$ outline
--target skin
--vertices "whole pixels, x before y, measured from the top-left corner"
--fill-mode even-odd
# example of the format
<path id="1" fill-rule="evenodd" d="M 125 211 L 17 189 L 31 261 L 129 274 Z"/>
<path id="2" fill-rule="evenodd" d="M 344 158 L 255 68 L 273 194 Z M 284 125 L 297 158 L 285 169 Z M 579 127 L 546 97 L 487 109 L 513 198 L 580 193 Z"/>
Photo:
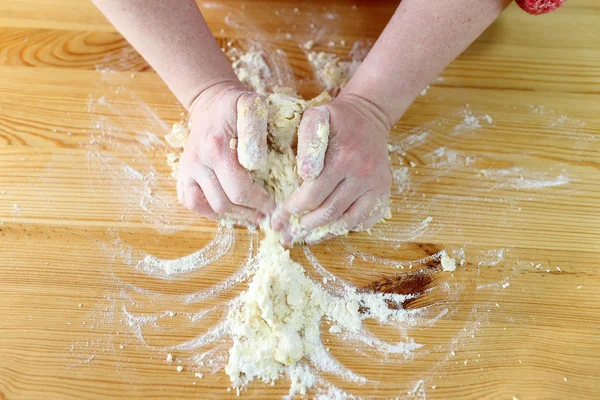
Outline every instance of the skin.
<path id="1" fill-rule="evenodd" d="M 388 132 L 427 84 L 431 81 L 499 16 L 511 0 L 403 0 L 360 68 L 332 103 L 305 111 L 299 131 L 298 166 L 304 184 L 278 207 L 265 191 L 253 183 L 250 172 L 239 163 L 235 150 L 230 149 L 230 139 L 238 139 L 254 145 L 256 150 L 243 164 L 251 169 L 266 162 L 266 129 L 262 129 L 262 121 L 241 112 L 260 96 L 246 90 L 236 77 L 193 0 L 179 0 L 176 5 L 160 0 L 93 0 L 98 7 L 161 76 L 182 104 L 190 111 L 192 127 L 183 157 L 178 183 L 178 200 L 199 214 L 216 220 L 224 215 L 253 223 L 272 213 L 272 228 L 281 233 L 287 243 L 292 240 L 289 222 L 291 215 L 299 216 L 302 227 L 309 230 L 338 220 L 350 230 L 358 228 L 368 229 L 381 218 L 381 210 L 372 212 L 379 198 L 387 202 L 392 182 L 387 153 Z M 311 156 L 305 147 L 316 137 L 317 121 L 329 121 L 330 129 L 329 142 L 323 164 Z"/>

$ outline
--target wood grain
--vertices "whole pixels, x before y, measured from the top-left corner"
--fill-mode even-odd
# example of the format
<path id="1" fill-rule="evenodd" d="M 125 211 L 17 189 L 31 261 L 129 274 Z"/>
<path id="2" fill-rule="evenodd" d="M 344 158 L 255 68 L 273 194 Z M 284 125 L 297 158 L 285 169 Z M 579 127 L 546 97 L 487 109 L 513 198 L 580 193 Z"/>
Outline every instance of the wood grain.
<path id="1" fill-rule="evenodd" d="M 393 168 L 408 179 L 394 185 L 394 219 L 372 232 L 336 239 L 310 249 L 294 248 L 291 253 L 318 280 L 310 254 L 330 273 L 362 288 L 381 289 L 398 284 L 417 296 L 404 306 L 425 316 L 405 333 L 426 349 L 408 360 L 385 357 L 365 348 L 350 346 L 338 336 L 322 333 L 332 355 L 351 370 L 380 383 L 359 385 L 326 373 L 325 378 L 349 392 L 369 398 L 496 399 L 596 399 L 600 394 L 600 263 L 600 114 L 600 28 L 596 22 L 600 5 L 594 0 L 569 1 L 560 11 L 544 17 L 530 17 L 513 6 L 439 77 L 393 129 L 390 143 L 402 149 L 392 155 Z M 224 304 L 245 289 L 245 283 L 227 284 L 256 248 L 258 236 L 241 229 L 217 231 L 215 224 L 195 217 L 176 204 L 175 189 L 166 164 L 164 136 L 172 123 L 185 119 L 182 108 L 155 73 L 91 4 L 77 0 L 0 1 L 0 283 L 0 399 L 234 398 L 225 373 L 203 368 L 204 379 L 193 377 L 199 367 L 192 357 L 215 346 L 207 344 L 192 350 L 166 350 L 214 329 L 226 311 Z M 313 3 L 265 0 L 245 3 L 234 1 L 201 2 L 201 7 L 221 46 L 256 43 L 285 51 L 302 93 L 308 96 L 319 91 L 301 43 L 316 38 L 317 49 L 347 57 L 355 42 L 375 39 L 396 6 L 391 2 L 342 2 L 329 0 Z M 208 245 L 215 236 L 233 238 L 222 257 L 203 268 L 166 280 L 146 273 L 135 266 L 147 254 L 174 260 Z M 454 274 L 441 272 L 437 262 L 422 260 L 442 249 L 466 261 Z M 280 398 L 287 393 L 285 383 L 270 386 L 254 382 L 242 398 Z M 369 329 L 381 340 L 398 341 L 398 330 L 368 322 Z M 156 318 L 151 324 L 133 324 L 131 316 Z M 223 287 L 217 294 L 201 297 L 198 292 Z M 477 120 L 476 126 L 465 125 L 466 117 Z M 415 281 L 417 274 L 426 274 L 427 281 Z M 170 351 L 176 363 L 165 361 Z"/>

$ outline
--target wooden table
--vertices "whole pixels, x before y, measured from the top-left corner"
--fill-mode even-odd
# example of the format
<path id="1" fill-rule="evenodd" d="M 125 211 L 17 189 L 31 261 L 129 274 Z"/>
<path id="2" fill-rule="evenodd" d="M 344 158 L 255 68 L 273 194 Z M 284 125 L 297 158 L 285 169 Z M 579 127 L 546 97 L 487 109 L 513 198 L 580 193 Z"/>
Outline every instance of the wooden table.
<path id="1" fill-rule="evenodd" d="M 542 17 L 530 17 L 513 6 L 435 81 L 393 130 L 395 184 L 393 221 L 368 234 L 356 234 L 311 248 L 312 254 L 330 272 L 363 288 L 395 276 L 407 291 L 421 293 L 405 306 L 421 315 L 405 328 L 405 334 L 424 346 L 408 358 L 381 355 L 324 332 L 331 354 L 353 371 L 379 383 L 360 385 L 325 374 L 327 380 L 354 395 L 379 398 L 596 399 L 600 397 L 600 56 L 599 2 L 592 0 L 569 0 L 561 11 Z M 166 164 L 164 136 L 172 123 L 183 119 L 182 109 L 158 77 L 89 2 L 80 0 L 2 0 L 0 10 L 0 399 L 180 398 L 229 398 L 228 377 L 218 369 L 218 360 L 201 368 L 194 356 L 213 348 L 225 355 L 229 339 L 194 346 L 192 341 L 216 327 L 226 310 L 222 305 L 246 287 L 232 278 L 257 243 L 257 235 L 240 230 L 217 229 L 214 223 L 198 219 L 176 204 L 175 189 Z M 394 9 L 394 4 L 324 0 L 316 4 L 266 0 L 251 2 L 217 1 L 203 4 L 203 12 L 224 47 L 229 40 L 252 39 L 285 52 L 305 95 L 319 91 L 300 43 L 318 38 L 316 49 L 346 56 L 357 40 L 375 39 Z M 209 243 L 205 256 L 217 259 L 205 267 L 167 280 L 144 273 L 135 267 L 146 254 L 173 259 L 195 252 Z M 465 263 L 453 274 L 440 271 L 438 263 L 415 261 L 444 250 Z M 286 392 L 286 382 L 272 386 L 253 383 L 244 398 L 281 398 Z M 367 324 L 381 340 L 398 341 L 398 329 Z M 292 256 L 310 268 L 305 250 L 295 247 Z"/>

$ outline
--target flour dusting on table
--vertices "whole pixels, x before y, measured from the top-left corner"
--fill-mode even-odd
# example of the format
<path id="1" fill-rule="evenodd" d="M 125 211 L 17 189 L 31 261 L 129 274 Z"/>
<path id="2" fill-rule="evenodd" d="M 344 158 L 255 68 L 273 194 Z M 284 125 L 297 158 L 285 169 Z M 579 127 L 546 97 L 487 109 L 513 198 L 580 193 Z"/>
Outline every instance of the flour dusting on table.
<path id="1" fill-rule="evenodd" d="M 578 178 L 560 165 L 554 171 L 512 166 L 488 166 L 480 156 L 432 141 L 437 129 L 457 136 L 493 127 L 499 121 L 493 113 L 472 106 L 458 111 L 458 121 L 435 120 L 391 138 L 390 148 L 397 199 L 406 201 L 396 206 L 405 221 L 373 229 L 373 245 L 385 246 L 385 253 L 353 247 L 352 237 L 336 239 L 344 253 L 321 257 L 307 247 L 292 254 L 303 256 L 297 259 L 276 245 L 268 253 L 259 249 L 257 232 L 240 234 L 228 226 L 220 226 L 214 238 L 192 254 L 182 257 L 155 257 L 152 249 L 137 250 L 117 230 L 109 232 L 112 241 L 106 244 L 103 251 L 147 279 L 160 279 L 167 289 L 160 293 L 129 282 L 127 276 L 110 275 L 121 291 L 103 300 L 111 311 L 93 316 L 89 326 L 100 326 L 99 318 L 121 321 L 123 333 L 133 335 L 119 346 L 139 343 L 151 352 L 159 352 L 162 361 L 170 354 L 174 365 L 182 366 L 181 374 L 201 374 L 205 378 L 226 368 L 240 392 L 253 378 L 270 382 L 285 374 L 290 380 L 290 393 L 301 393 L 310 388 L 316 398 L 353 398 L 352 389 L 342 389 L 344 383 L 376 389 L 380 382 L 351 370 L 336 359 L 336 346 L 354 354 L 364 362 L 399 364 L 426 357 L 432 365 L 413 374 L 409 380 L 397 383 L 398 396 L 424 396 L 447 363 L 454 363 L 461 350 L 477 342 L 477 333 L 488 321 L 505 293 L 514 288 L 514 277 L 503 275 L 495 280 L 464 281 L 457 272 L 454 279 L 433 283 L 415 295 L 385 294 L 353 284 L 358 277 L 377 282 L 383 274 L 403 279 L 432 276 L 442 269 L 479 268 L 483 276 L 487 266 L 502 266 L 510 254 L 507 247 L 481 252 L 467 247 L 437 247 L 428 242 L 432 234 L 454 232 L 460 236 L 459 228 L 445 222 L 446 215 L 438 215 L 439 202 L 450 202 L 450 207 L 467 202 L 494 202 L 515 213 L 541 189 L 565 186 Z M 90 115 L 112 113 L 112 118 L 98 116 L 92 127 L 92 143 L 87 144 L 89 169 L 99 169 L 114 189 L 114 198 L 123 204 L 120 218 L 127 223 L 147 222 L 161 234 L 178 232 L 193 220 L 190 215 L 177 210 L 167 170 L 152 164 L 148 152 L 161 154 L 172 151 L 158 138 L 169 134 L 169 128 L 147 104 L 140 102 L 138 113 L 156 133 L 135 131 L 132 144 L 114 139 L 131 131 L 116 102 L 104 97 L 89 100 Z M 261 49 L 228 53 L 240 71 L 246 65 L 257 65 L 268 85 L 247 75 L 245 84 L 268 93 L 295 94 L 296 88 L 290 84 L 285 52 Z M 435 182 L 443 184 L 450 171 L 474 171 L 471 177 L 481 182 L 481 195 L 456 193 L 430 195 L 421 202 L 411 201 L 424 186 Z M 435 329 L 436 322 L 460 314 L 467 320 L 449 342 L 422 346 L 410 337 L 413 330 Z M 168 287 L 189 277 L 204 278 L 207 272 L 231 264 L 233 255 L 242 255 L 236 270 L 197 290 L 173 296 Z M 179 329 L 196 329 L 202 321 L 202 331 L 177 343 L 166 344 L 157 338 Z M 486 300 L 465 310 L 460 298 L 465 292 L 483 294 Z M 549 126 L 583 127 L 558 113 L 542 111 L 553 118 Z M 85 352 L 97 347 L 114 349 L 118 336 L 105 343 L 78 343 L 76 349 Z M 528 196 L 522 200 L 491 196 L 498 190 L 524 191 Z M 422 294 L 441 300 L 426 306 L 407 307 Z M 253 355 L 244 349 L 277 349 L 260 359 L 241 359 Z M 281 269 L 261 269 L 259 259 L 274 259 Z M 95 349 L 77 362 L 87 364 L 103 353 Z M 117 87 L 118 76 L 106 70 L 104 82 Z M 394 332 L 394 341 L 380 339 L 379 330 Z M 241 284 L 247 281 L 257 289 L 239 294 Z M 119 88 L 119 95 L 135 98 L 136 94 Z M 119 154 L 123 150 L 136 156 L 124 160 Z M 428 167 L 434 172 L 422 174 Z M 289 280 L 300 285 L 286 285 Z"/>

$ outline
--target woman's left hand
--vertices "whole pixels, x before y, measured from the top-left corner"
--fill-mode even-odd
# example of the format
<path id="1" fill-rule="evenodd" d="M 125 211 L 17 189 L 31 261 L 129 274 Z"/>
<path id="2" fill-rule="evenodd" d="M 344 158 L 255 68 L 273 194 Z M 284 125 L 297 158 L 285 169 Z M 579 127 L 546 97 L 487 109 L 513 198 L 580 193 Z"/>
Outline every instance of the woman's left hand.
<path id="1" fill-rule="evenodd" d="M 272 228 L 281 235 L 285 244 L 303 240 L 305 235 L 316 228 L 336 222 L 336 226 L 348 231 L 369 229 L 381 219 L 388 203 L 392 179 L 387 148 L 389 132 L 392 124 L 386 114 L 373 104 L 359 96 L 342 94 L 330 104 L 309 109 L 304 113 L 302 123 L 299 130 L 298 174 L 305 179 L 300 188 L 279 205 L 271 220 Z M 312 154 L 302 147 L 311 142 L 305 138 L 315 137 L 318 124 L 309 121 L 329 119 L 330 129 L 329 140 L 323 166 L 316 160 L 304 159 Z M 299 229 L 293 229 L 290 223 L 290 216 L 299 216 Z M 320 239 L 328 239 L 331 235 Z"/>

